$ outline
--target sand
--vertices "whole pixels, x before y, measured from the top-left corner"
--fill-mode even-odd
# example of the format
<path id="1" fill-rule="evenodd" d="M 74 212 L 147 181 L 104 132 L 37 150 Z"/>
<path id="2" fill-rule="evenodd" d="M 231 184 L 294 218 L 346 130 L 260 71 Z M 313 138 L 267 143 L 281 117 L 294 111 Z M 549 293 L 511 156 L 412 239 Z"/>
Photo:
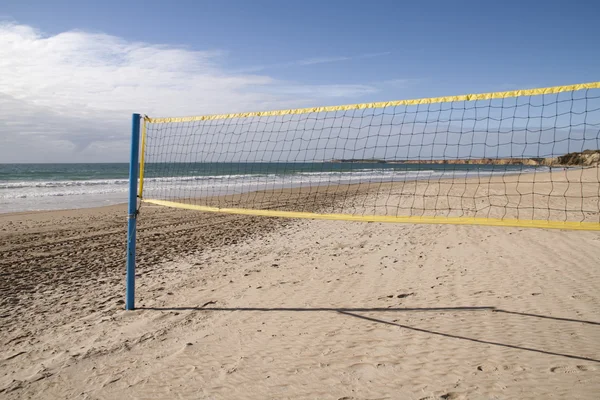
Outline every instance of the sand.
<path id="1" fill-rule="evenodd" d="M 138 311 L 123 311 L 125 206 L 80 210 L 0 215 L 0 344 L 0 398 L 75 398 L 98 399 L 154 398 L 259 399 L 267 398 L 382 399 L 597 398 L 600 388 L 600 232 L 587 232 L 471 226 L 410 225 L 259 218 L 175 210 L 143 205 L 139 228 Z M 361 192 L 352 208 L 375 199 Z M 592 208 L 599 202 L 592 196 L 584 196 Z"/>
<path id="2" fill-rule="evenodd" d="M 600 167 L 574 168 L 553 168 L 551 172 L 541 172 L 470 177 L 458 176 L 452 179 L 409 180 L 402 182 L 377 182 L 354 184 L 338 184 L 252 191 L 242 194 L 213 197 L 196 196 L 203 191 L 191 191 L 183 198 L 164 192 L 156 199 L 206 206 L 225 208 L 247 208 L 272 210 L 370 215 L 494 218 L 506 219 L 583 222 L 600 223 Z"/>

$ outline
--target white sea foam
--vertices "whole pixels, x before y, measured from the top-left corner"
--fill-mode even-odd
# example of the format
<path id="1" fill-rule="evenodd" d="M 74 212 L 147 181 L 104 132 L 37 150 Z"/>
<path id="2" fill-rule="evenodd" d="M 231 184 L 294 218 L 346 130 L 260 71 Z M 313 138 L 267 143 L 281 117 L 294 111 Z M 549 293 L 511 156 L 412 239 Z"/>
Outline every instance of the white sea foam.
<path id="1" fill-rule="evenodd" d="M 493 171 L 480 169 L 472 170 L 407 170 L 383 169 L 358 169 L 350 171 L 300 172 L 292 174 L 239 174 L 204 176 L 154 177 L 145 179 L 144 186 L 145 198 L 154 196 L 174 198 L 182 194 L 188 195 L 207 196 L 241 193 L 258 190 L 297 187 L 301 186 L 413 180 L 451 178 L 486 176 L 501 174 L 532 172 L 536 169 L 517 171 Z M 90 180 L 22 181 L 0 181 L 0 212 L 43 209 L 77 208 L 119 203 L 127 201 L 128 179 L 95 179 Z"/>

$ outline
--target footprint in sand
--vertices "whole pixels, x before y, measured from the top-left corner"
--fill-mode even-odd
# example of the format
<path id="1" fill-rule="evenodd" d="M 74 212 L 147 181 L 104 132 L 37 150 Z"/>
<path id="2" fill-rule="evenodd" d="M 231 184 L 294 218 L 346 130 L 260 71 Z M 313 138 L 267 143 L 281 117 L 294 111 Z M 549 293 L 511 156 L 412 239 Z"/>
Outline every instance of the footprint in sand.
<path id="1" fill-rule="evenodd" d="M 555 373 L 577 373 L 589 371 L 594 370 L 593 368 L 581 365 L 578 365 L 574 366 L 558 366 L 550 368 L 550 372 Z"/>
<path id="2" fill-rule="evenodd" d="M 466 398 L 465 396 L 459 393 L 455 392 L 450 392 L 437 396 L 429 396 L 419 399 L 420 400 L 436 400 L 440 399 L 449 400 L 461 400 Z"/>
<path id="3" fill-rule="evenodd" d="M 516 372 L 525 371 L 526 369 L 522 366 L 515 364 L 502 365 L 488 364 L 482 364 L 477 367 L 478 372 L 479 371 L 486 372 L 495 372 L 499 371 Z"/>

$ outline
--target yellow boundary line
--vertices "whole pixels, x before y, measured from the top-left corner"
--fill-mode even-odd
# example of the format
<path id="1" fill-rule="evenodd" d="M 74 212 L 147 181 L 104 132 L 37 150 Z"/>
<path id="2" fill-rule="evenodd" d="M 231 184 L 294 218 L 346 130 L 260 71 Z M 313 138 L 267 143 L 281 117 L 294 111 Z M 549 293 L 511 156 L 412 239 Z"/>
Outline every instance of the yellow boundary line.
<path id="1" fill-rule="evenodd" d="M 208 212 L 213 212 L 244 215 L 292 218 L 334 220 L 369 222 L 396 223 L 431 224 L 475 225 L 532 228 L 577 230 L 600 231 L 600 223 L 551 221 L 484 218 L 462 217 L 433 217 L 361 215 L 341 214 L 324 214 L 305 212 L 296 212 L 269 210 L 261 210 L 230 208 L 220 208 L 181 203 L 171 201 L 148 199 L 142 201 L 152 204 L 176 208 Z"/>
<path id="2" fill-rule="evenodd" d="M 141 149 L 141 153 L 139 171 L 139 184 L 138 197 L 141 198 L 143 197 L 144 170 L 145 164 L 145 159 L 146 137 L 146 117 L 143 117 L 142 122 L 142 128 Z"/>
<path id="3" fill-rule="evenodd" d="M 240 118 L 277 116 L 342 111 L 379 108 L 450 102 L 499 99 L 526 96 L 533 96 L 551 94 L 589 89 L 600 89 L 600 82 L 589 83 L 521 90 L 487 93 L 428 98 L 382 102 L 364 103 L 347 105 L 292 109 L 282 110 L 224 114 L 184 117 L 150 118 L 145 116 L 145 120 L 152 124 L 175 123 Z"/>

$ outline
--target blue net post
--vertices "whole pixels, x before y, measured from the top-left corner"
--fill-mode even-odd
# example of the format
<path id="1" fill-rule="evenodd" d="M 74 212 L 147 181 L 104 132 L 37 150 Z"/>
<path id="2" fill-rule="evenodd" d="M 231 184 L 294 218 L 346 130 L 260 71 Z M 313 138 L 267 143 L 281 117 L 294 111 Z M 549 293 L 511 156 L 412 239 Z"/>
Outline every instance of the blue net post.
<path id="1" fill-rule="evenodd" d="M 127 256 L 126 283 L 126 310 L 132 310 L 135 308 L 135 263 L 136 241 L 137 194 L 138 174 L 139 146 L 140 126 L 140 114 L 132 114 L 132 129 L 131 148 L 129 170 L 129 193 L 128 216 Z"/>

